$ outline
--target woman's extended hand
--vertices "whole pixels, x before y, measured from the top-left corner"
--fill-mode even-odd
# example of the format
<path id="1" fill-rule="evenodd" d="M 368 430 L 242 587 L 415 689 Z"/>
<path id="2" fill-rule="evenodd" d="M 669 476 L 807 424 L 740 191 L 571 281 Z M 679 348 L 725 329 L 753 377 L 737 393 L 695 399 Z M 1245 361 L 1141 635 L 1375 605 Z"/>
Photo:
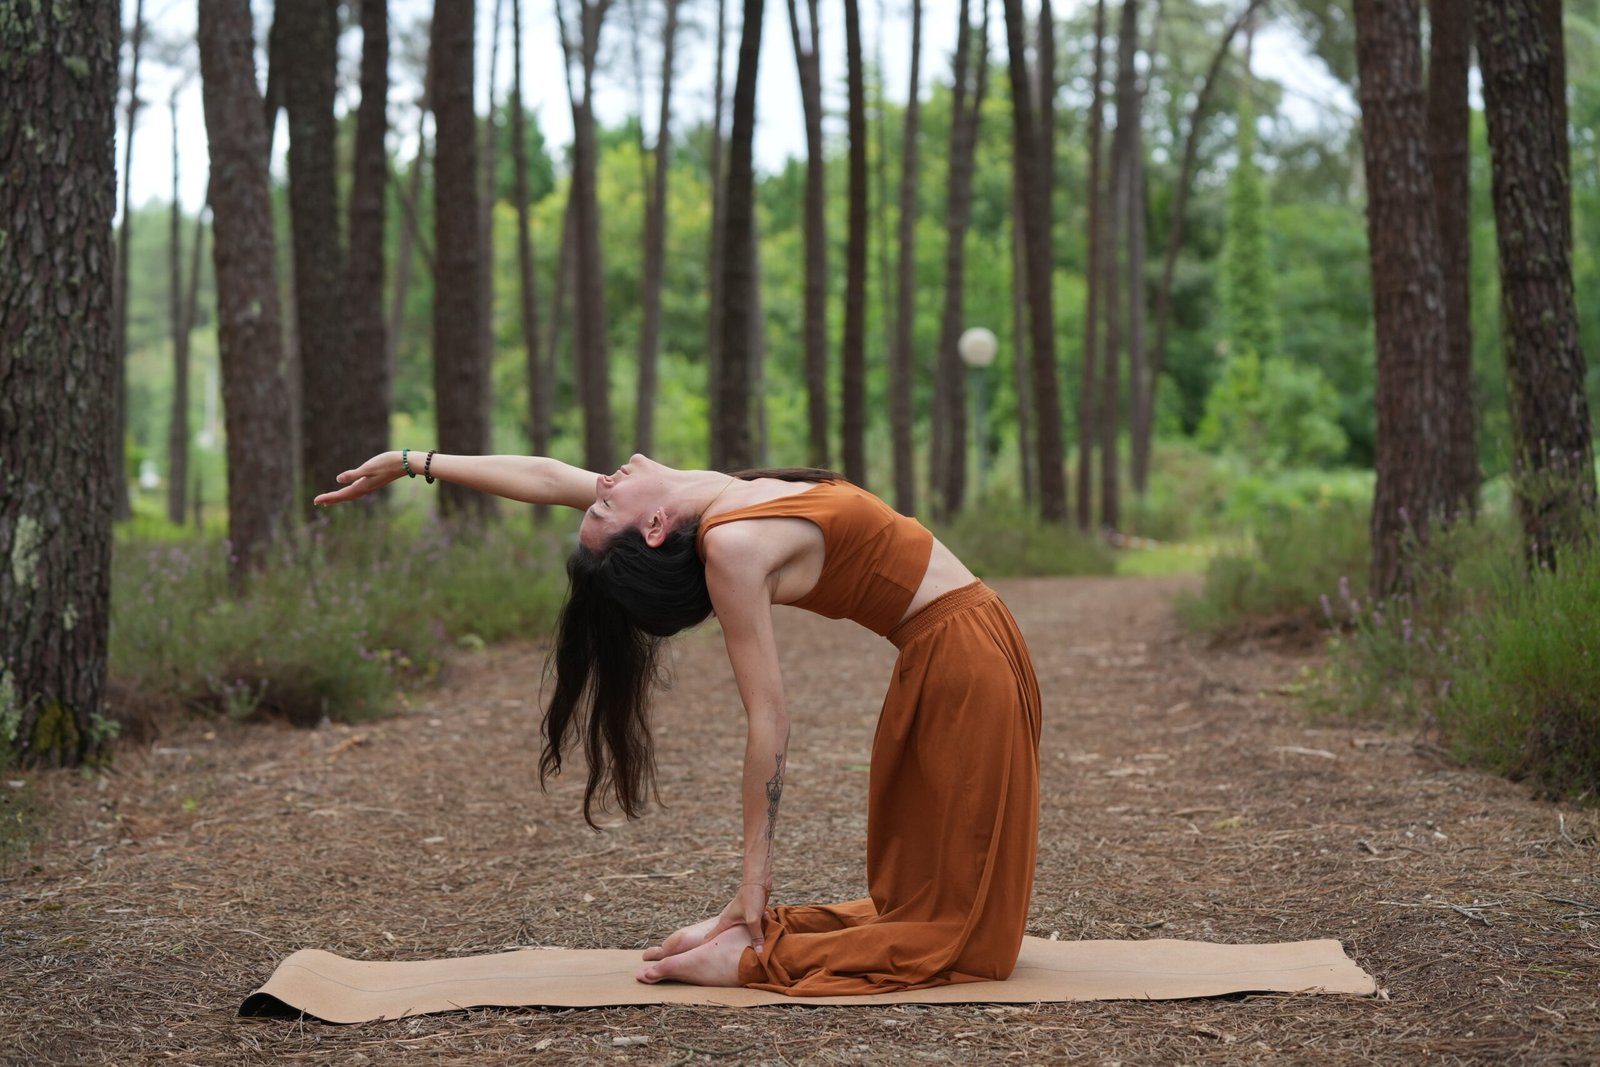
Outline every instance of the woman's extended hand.
<path id="1" fill-rule="evenodd" d="M 321 494 L 314 498 L 313 505 L 323 506 L 350 501 L 373 492 L 403 476 L 402 455 L 400 451 L 388 451 L 373 457 L 355 469 L 342 472 L 335 478 L 346 488 Z"/>

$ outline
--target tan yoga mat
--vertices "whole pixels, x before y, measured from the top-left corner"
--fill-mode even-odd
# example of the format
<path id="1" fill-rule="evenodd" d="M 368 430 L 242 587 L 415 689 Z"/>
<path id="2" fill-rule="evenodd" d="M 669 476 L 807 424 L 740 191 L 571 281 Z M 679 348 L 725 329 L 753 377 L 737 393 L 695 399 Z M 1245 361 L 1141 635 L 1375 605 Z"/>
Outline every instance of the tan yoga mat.
<path id="1" fill-rule="evenodd" d="M 299 950 L 281 963 L 266 984 L 247 998 L 239 1010 L 242 1016 L 310 1016 L 332 1023 L 355 1023 L 477 1007 L 588 1007 L 674 1003 L 741 1007 L 780 1004 L 1025 1003 L 1088 1000 L 1195 998 L 1245 992 L 1374 994 L 1375 980 L 1345 955 L 1340 942 L 1330 939 L 1262 945 L 1219 944 L 1171 939 L 1136 941 L 1055 941 L 1026 937 L 1013 975 L 1007 981 L 971 983 L 865 996 L 789 997 L 764 991 L 635 982 L 641 954 L 634 950 L 527 949 L 490 955 L 407 962 L 355 961 L 316 949 Z"/>

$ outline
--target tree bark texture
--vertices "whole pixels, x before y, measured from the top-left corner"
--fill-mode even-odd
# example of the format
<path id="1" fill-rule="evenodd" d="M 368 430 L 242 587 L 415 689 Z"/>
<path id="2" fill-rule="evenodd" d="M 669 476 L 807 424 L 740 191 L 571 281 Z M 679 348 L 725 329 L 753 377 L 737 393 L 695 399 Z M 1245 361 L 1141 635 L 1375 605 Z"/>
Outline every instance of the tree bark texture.
<path id="1" fill-rule="evenodd" d="M 1428 151 L 1440 239 L 1447 350 L 1440 387 L 1450 398 L 1442 407 L 1448 422 L 1438 447 L 1445 453 L 1446 502 L 1451 514 L 1476 515 L 1479 485 L 1476 406 L 1472 374 L 1470 174 L 1470 111 L 1468 88 L 1471 59 L 1472 0 L 1429 0 L 1431 41 L 1427 93 Z"/>
<path id="2" fill-rule="evenodd" d="M 136 0 L 134 23 L 129 36 L 130 61 L 121 193 L 122 210 L 117 245 L 117 265 L 113 295 L 116 377 L 115 408 L 115 430 L 111 445 L 116 478 L 112 486 L 115 519 L 120 521 L 132 517 L 126 453 L 128 391 L 127 386 L 128 307 L 129 267 L 131 248 L 131 181 L 134 137 L 140 104 L 139 91 L 139 69 L 145 28 L 142 15 L 144 0 Z"/>
<path id="3" fill-rule="evenodd" d="M 297 330 L 300 360 L 301 476 L 307 512 L 312 488 L 332 484 L 333 475 L 349 466 L 357 452 L 349 436 L 352 389 L 349 361 L 349 310 L 345 298 L 345 262 L 338 208 L 338 161 L 334 101 L 336 89 L 338 28 L 336 6 L 328 0 L 281 0 L 277 19 L 288 42 L 283 54 L 285 104 L 289 122 L 288 160 Z"/>
<path id="4" fill-rule="evenodd" d="M 746 0 L 733 99 L 722 255 L 724 312 L 722 319 L 721 371 L 714 385 L 719 394 L 718 419 L 713 428 L 713 465 L 730 471 L 752 466 L 750 374 L 751 355 L 749 342 L 755 281 L 751 251 L 754 220 L 753 140 L 756 117 L 756 89 L 763 7 L 763 0 Z"/>
<path id="5" fill-rule="evenodd" d="M 1137 0 L 1124 0 L 1118 35 L 1118 67 L 1116 93 L 1117 124 L 1113 136 L 1109 173 L 1109 195 L 1111 203 L 1102 255 L 1106 323 L 1101 402 L 1098 427 L 1100 435 L 1100 521 L 1103 528 L 1115 531 L 1120 525 L 1120 463 L 1118 438 L 1121 428 L 1121 368 L 1124 357 L 1124 338 L 1131 338 L 1131 321 L 1124 319 L 1122 296 L 1127 249 L 1125 243 L 1132 204 L 1132 157 L 1137 145 L 1136 128 L 1138 121 L 1135 99 L 1137 92 L 1135 65 L 1138 27 Z M 1127 305 L 1131 312 L 1136 295 L 1129 291 Z"/>
<path id="6" fill-rule="evenodd" d="M 1016 398 L 1017 443 L 1019 464 L 1019 475 L 1024 505 L 1030 509 L 1034 507 L 1037 495 L 1036 455 L 1031 424 L 1032 392 L 1030 382 L 1029 361 L 1030 348 L 1027 323 L 1025 238 L 1022 232 L 1025 224 L 1019 173 L 1013 167 L 1012 182 L 1012 272 L 1011 299 L 1013 350 L 1012 358 L 1013 382 Z"/>
<path id="7" fill-rule="evenodd" d="M 1572 279 L 1566 139 L 1552 85 L 1552 50 L 1538 0 L 1476 0 L 1474 8 L 1492 165 L 1492 186 L 1500 270 L 1503 339 L 1514 443 L 1514 490 L 1529 560 L 1553 567 L 1559 550 L 1593 539 L 1596 513 L 1596 489 L 1590 415 L 1585 389 L 1585 361 L 1579 342 Z"/>
<path id="8" fill-rule="evenodd" d="M 217 287 L 219 344 L 227 446 L 230 564 L 236 580 L 265 562 L 266 552 L 282 532 L 290 516 L 294 483 L 292 453 L 281 446 L 291 430 L 275 260 L 275 235 L 268 179 L 263 109 L 256 85 L 249 0 L 219 0 L 201 5 L 198 26 L 206 127 L 210 147 L 213 259 Z"/>
<path id="9" fill-rule="evenodd" d="M 817 0 L 806 0 L 807 30 L 802 34 L 796 0 L 788 0 L 789 20 L 799 76 L 807 148 L 804 202 L 805 266 L 803 326 L 804 369 L 808 406 L 808 453 L 811 466 L 829 468 L 829 410 L 827 376 L 827 332 L 828 260 L 825 187 L 826 161 L 822 127 L 823 111 L 820 59 L 820 32 Z"/>
<path id="10" fill-rule="evenodd" d="M 865 336 L 869 196 L 867 166 L 867 140 L 859 0 L 844 0 L 847 65 L 848 193 L 848 218 L 844 320 L 841 350 L 841 449 L 845 476 L 860 487 L 867 488 L 868 476 L 865 447 L 866 425 L 866 381 Z"/>
<path id="11" fill-rule="evenodd" d="M 918 199 L 920 116 L 920 60 L 922 17 L 922 0 L 912 0 L 911 61 L 902 150 L 899 197 L 897 298 L 894 345 L 890 370 L 894 476 L 896 507 L 907 516 L 915 513 L 915 473 L 913 437 L 915 365 L 913 356 L 915 300 L 915 234 Z"/>
<path id="12" fill-rule="evenodd" d="M 943 518 L 956 514 L 963 506 L 965 493 L 967 429 L 965 380 L 957 346 L 965 318 L 965 239 L 970 222 L 976 137 L 987 75 L 985 39 L 976 37 L 971 26 L 968 0 L 961 0 L 957 44 L 954 58 L 951 126 L 946 196 L 946 223 L 945 290 L 936 360 L 930 474 L 936 515 Z M 977 75 L 969 78 L 974 40 L 978 44 Z"/>
<path id="13" fill-rule="evenodd" d="M 494 210 L 498 193 L 498 167 L 497 156 L 500 139 L 497 102 L 500 38 L 503 16 L 504 0 L 493 0 L 487 87 L 487 110 L 482 123 L 482 154 L 480 158 L 482 197 L 479 202 L 480 282 L 483 291 L 480 324 L 482 350 L 492 370 L 497 345 L 494 314 L 495 292 Z"/>
<path id="14" fill-rule="evenodd" d="M 111 299 L 114 264 L 111 226 L 116 202 L 115 132 L 120 34 L 118 4 L 96 2 L 14 6 L 0 20 L 0 238 L 0 561 L 0 742 L 24 762 L 69 765 L 96 755 L 103 740 L 112 536 L 112 447 L 117 369 Z"/>
<path id="15" fill-rule="evenodd" d="M 1104 107 L 1105 0 L 1097 0 L 1094 27 L 1094 51 L 1088 143 L 1089 151 L 1086 226 L 1086 285 L 1084 331 L 1080 392 L 1078 400 L 1078 446 L 1075 515 L 1079 530 L 1086 532 L 1091 529 L 1093 518 L 1094 459 L 1100 399 L 1096 390 L 1097 374 L 1102 358 L 1099 309 L 1101 283 L 1103 279 L 1102 213 L 1105 209 L 1102 178 Z"/>
<path id="16" fill-rule="evenodd" d="M 671 151 L 671 103 L 678 22 L 679 0 L 665 0 L 661 86 L 654 150 L 654 162 L 646 208 L 643 285 L 643 319 L 639 344 L 635 434 L 634 448 L 646 453 L 652 452 L 661 328 L 666 231 L 666 209 Z"/>
<path id="17" fill-rule="evenodd" d="M 435 121 L 435 236 L 434 377 L 439 450 L 456 454 L 480 454 L 489 450 L 489 354 L 482 349 L 482 288 L 480 276 L 478 133 L 473 103 L 475 8 L 474 0 L 436 0 L 432 30 L 433 106 Z M 443 515 L 488 514 L 490 497 L 459 486 L 440 483 L 440 502 Z"/>
<path id="18" fill-rule="evenodd" d="M 1067 516 L 1060 401 L 1054 341 L 1052 228 L 1044 223 L 1028 227 L 1026 247 L 1039 477 L 1041 515 L 1048 521 L 1063 521 Z M 1023 192 L 1030 219 L 1050 220 L 1053 180 L 1052 160 L 1044 159 L 1028 75 L 1026 52 L 1027 23 L 1020 0 L 1004 0 L 1007 27 L 1016 165 L 1022 167 Z M 1038 31 L 1041 38 L 1054 33 L 1050 0 L 1042 0 Z M 1054 85 L 1054 72 L 1040 68 L 1039 81 L 1042 86 Z"/>
<path id="19" fill-rule="evenodd" d="M 530 448 L 533 455 L 549 455 L 549 406 L 543 401 L 546 390 L 539 335 L 540 329 L 537 293 L 537 274 L 534 257 L 526 144 L 526 129 L 522 77 L 522 0 L 511 0 L 512 24 L 513 86 L 511 100 L 513 175 L 518 224 L 519 305 L 521 330 L 525 352 L 525 376 L 528 393 Z"/>
<path id="20" fill-rule="evenodd" d="M 357 118 L 352 184 L 348 203 L 349 237 L 346 314 L 349 333 L 345 439 L 353 457 L 374 455 L 388 448 L 392 386 L 384 308 L 385 242 L 388 166 L 386 150 L 389 45 L 387 0 L 361 0 L 359 7 L 362 32 L 361 97 Z"/>
<path id="21" fill-rule="evenodd" d="M 1356 0 L 1355 9 L 1363 145 L 1368 192 L 1368 226 L 1377 346 L 1377 399 L 1376 486 L 1371 524 L 1372 548 L 1371 592 L 1379 598 L 1406 591 L 1413 585 L 1408 548 L 1427 539 L 1430 526 L 1446 512 L 1444 450 L 1449 423 L 1442 386 L 1447 347 L 1439 242 L 1427 150 L 1427 131 L 1421 57 L 1419 0 Z"/>
<path id="22" fill-rule="evenodd" d="M 715 67 L 713 86 L 713 116 L 709 149 L 710 171 L 711 224 L 707 263 L 710 290 L 707 341 L 708 450 L 711 466 L 716 467 L 720 448 L 722 353 L 725 302 L 723 259 L 726 223 L 726 189 L 724 121 L 725 112 L 726 24 L 727 0 L 717 0 Z"/>
<path id="23" fill-rule="evenodd" d="M 1147 197 L 1142 122 L 1145 85 L 1136 83 L 1133 94 L 1128 156 L 1126 160 L 1128 193 L 1127 232 L 1127 278 L 1129 315 L 1128 348 L 1129 362 L 1128 401 L 1130 482 L 1135 493 L 1142 497 L 1147 485 L 1150 459 L 1151 433 L 1143 421 L 1147 413 L 1137 399 L 1151 391 L 1145 346 L 1148 296 L 1145 282 L 1146 266 L 1146 227 Z"/>
<path id="24" fill-rule="evenodd" d="M 169 316 L 173 350 L 173 378 L 167 440 L 167 519 L 175 526 L 183 525 L 187 513 L 189 370 L 189 325 L 184 318 L 184 298 L 182 240 L 182 210 L 179 195 L 180 162 L 177 92 L 170 99 L 172 138 L 172 195 L 169 236 Z"/>

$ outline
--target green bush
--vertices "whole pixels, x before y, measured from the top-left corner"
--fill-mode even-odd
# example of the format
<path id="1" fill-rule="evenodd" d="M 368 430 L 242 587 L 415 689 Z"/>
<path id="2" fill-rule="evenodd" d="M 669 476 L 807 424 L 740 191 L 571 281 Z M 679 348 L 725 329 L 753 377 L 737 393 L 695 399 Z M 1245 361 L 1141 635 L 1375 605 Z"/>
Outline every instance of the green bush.
<path id="1" fill-rule="evenodd" d="M 1466 761 L 1488 767 L 1514 778 L 1532 780 L 1546 796 L 1600 800 L 1600 610 L 1600 551 L 1593 549 L 1559 559 L 1556 571 L 1539 571 L 1506 588 L 1474 618 L 1465 654 L 1439 707 L 1439 720 L 1456 754 Z"/>
<path id="2" fill-rule="evenodd" d="M 1084 535 L 1069 525 L 1044 522 L 1019 503 L 992 495 L 983 502 L 974 505 L 948 522 L 933 524 L 934 532 L 973 572 L 983 578 L 1040 575 L 1062 575 L 1111 574 L 1116 564 L 1109 550 L 1097 540 Z"/>
<path id="3" fill-rule="evenodd" d="M 385 711 L 398 683 L 430 677 L 449 642 L 479 643 L 517 633 L 546 634 L 566 585 L 559 546 L 550 537 L 499 525 L 467 535 L 447 527 L 348 515 L 338 522 L 317 521 L 281 549 L 237 594 L 228 586 L 225 543 L 215 541 L 119 542 L 114 556 L 110 658 L 112 676 L 143 694 L 242 718 L 269 712 L 299 723 L 368 717 Z"/>
<path id="4" fill-rule="evenodd" d="M 1194 596 L 1179 598 L 1179 616 L 1196 629 L 1215 631 L 1253 619 L 1284 619 L 1314 626 L 1327 615 L 1326 599 L 1333 590 L 1343 590 L 1347 600 L 1353 599 L 1352 588 L 1363 588 L 1370 557 L 1366 505 L 1342 498 L 1331 498 L 1324 504 L 1278 511 L 1275 518 L 1264 520 L 1256 532 L 1254 550 L 1229 551 L 1215 558 L 1208 569 L 1204 589 Z"/>

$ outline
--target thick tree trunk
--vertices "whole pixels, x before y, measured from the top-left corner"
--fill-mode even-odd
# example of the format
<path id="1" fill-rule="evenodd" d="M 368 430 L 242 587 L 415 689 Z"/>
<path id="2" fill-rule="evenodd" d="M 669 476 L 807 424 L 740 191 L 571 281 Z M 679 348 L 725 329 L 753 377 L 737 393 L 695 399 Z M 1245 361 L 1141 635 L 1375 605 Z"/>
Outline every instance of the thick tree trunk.
<path id="1" fill-rule="evenodd" d="M 804 197 L 805 279 L 802 332 L 808 411 L 808 456 L 813 467 L 829 467 L 829 412 L 827 378 L 827 247 L 825 182 L 826 164 L 822 127 L 823 111 L 820 60 L 820 35 L 817 0 L 806 0 L 809 28 L 802 34 L 796 0 L 788 0 L 789 21 L 799 76 L 807 148 L 806 179 Z"/>
<path id="2" fill-rule="evenodd" d="M 714 386 L 719 391 L 718 420 L 713 427 L 713 464 L 724 469 L 748 468 L 752 463 L 749 343 L 755 284 L 751 257 L 754 207 L 753 141 L 756 117 L 756 90 L 763 11 L 763 0 L 746 0 L 733 99 L 722 255 L 724 313 L 722 319 L 721 372 Z"/>
<path id="3" fill-rule="evenodd" d="M 184 317 L 184 300 L 182 238 L 182 212 L 179 194 L 180 162 L 179 156 L 178 95 L 174 92 L 170 101 L 172 140 L 172 196 L 169 239 L 169 315 L 173 349 L 173 378 L 167 440 L 167 519 L 173 525 L 182 526 L 187 514 L 189 370 L 189 326 Z"/>
<path id="4" fill-rule="evenodd" d="M 1427 97 L 1428 149 L 1440 239 L 1447 349 L 1440 389 L 1450 398 L 1442 408 L 1447 421 L 1446 435 L 1437 445 L 1445 454 L 1446 502 L 1451 514 L 1476 515 L 1478 502 L 1477 423 L 1472 374 L 1470 178 L 1470 107 L 1468 97 L 1472 28 L 1471 0 L 1429 0 L 1431 39 Z"/>
<path id="5" fill-rule="evenodd" d="M 844 0 L 847 69 L 848 191 L 848 221 L 844 319 L 841 352 L 842 457 L 845 477 L 864 488 L 868 480 L 865 446 L 866 412 L 865 324 L 869 200 L 863 64 L 858 0 Z"/>
<path id="6" fill-rule="evenodd" d="M 1368 192 L 1368 227 L 1377 347 L 1377 415 L 1376 484 L 1372 518 L 1371 592 L 1380 598 L 1408 590 L 1413 585 L 1409 547 L 1426 542 L 1431 525 L 1446 512 L 1444 451 L 1438 447 L 1448 429 L 1447 396 L 1440 388 L 1447 347 L 1439 241 L 1427 155 L 1427 130 L 1421 57 L 1419 0 L 1356 0 L 1355 9 L 1363 145 Z"/>
<path id="7" fill-rule="evenodd" d="M 338 214 L 337 167 L 337 133 L 333 109 L 336 89 L 338 27 L 335 6 L 323 0 L 282 0 L 277 18 L 287 41 L 294 42 L 283 54 L 285 104 L 289 122 L 288 163 L 296 313 L 301 390 L 301 477 L 305 509 L 310 513 L 310 488 L 330 483 L 335 473 L 349 467 L 353 456 L 373 453 L 358 450 L 349 435 L 354 384 L 348 359 L 350 324 L 345 296 L 345 260 Z"/>
<path id="8" fill-rule="evenodd" d="M 1075 507 L 1077 526 L 1084 532 L 1091 530 L 1093 511 L 1093 464 L 1099 413 L 1099 397 L 1096 391 L 1097 374 L 1101 360 L 1099 304 L 1104 273 L 1102 267 L 1104 252 L 1102 246 L 1104 201 L 1102 176 L 1104 105 L 1105 0 L 1097 0 L 1095 13 L 1093 79 L 1089 125 L 1089 153 L 1086 228 L 1086 287 L 1083 354 L 1078 412 L 1078 447 Z"/>
<path id="9" fill-rule="evenodd" d="M 1110 187 L 1111 210 L 1106 223 L 1109 238 L 1102 251 L 1106 326 L 1101 405 L 1098 423 L 1100 438 L 1100 526 L 1115 531 L 1120 525 L 1120 479 L 1119 436 L 1121 428 L 1121 372 L 1124 338 L 1131 337 L 1131 322 L 1123 318 L 1122 289 L 1126 277 L 1125 240 L 1133 204 L 1133 155 L 1137 149 L 1136 60 L 1138 24 L 1138 0 L 1124 0 L 1118 35 L 1118 67 L 1116 93 L 1117 122 L 1111 150 Z M 1137 295 L 1131 290 L 1127 295 L 1130 311 Z"/>
<path id="10" fill-rule="evenodd" d="M 436 136 L 434 196 L 436 265 L 434 320 L 434 377 L 439 450 L 456 454 L 482 454 L 489 449 L 489 358 L 482 346 L 482 287 L 480 277 L 478 133 L 473 103 L 475 0 L 436 0 L 432 30 L 433 96 Z M 446 517 L 464 514 L 485 515 L 491 511 L 490 496 L 444 482 L 439 485 L 441 511 Z"/>
<path id="11" fill-rule="evenodd" d="M 526 145 L 526 120 L 523 101 L 522 66 L 522 0 L 511 0 L 513 28 L 512 35 L 513 88 L 510 102 L 513 127 L 511 145 L 513 159 L 514 191 L 518 222 L 519 303 L 521 329 L 525 352 L 525 379 L 527 384 L 530 449 L 534 455 L 548 455 L 550 431 L 548 406 L 543 400 L 546 389 L 539 335 L 540 327 L 537 297 L 537 279 L 531 233 L 530 200 Z"/>
<path id="12" fill-rule="evenodd" d="M 1553 568 L 1562 549 L 1594 540 L 1596 514 L 1596 488 L 1590 414 L 1585 391 L 1586 364 L 1580 347 L 1573 291 L 1565 130 L 1553 85 L 1554 52 L 1546 24 L 1539 18 L 1542 0 L 1477 0 L 1474 7 L 1492 163 L 1492 190 L 1497 230 L 1504 344 L 1514 444 L 1514 487 L 1529 560 Z"/>
<path id="13" fill-rule="evenodd" d="M 121 216 L 117 246 L 117 267 L 114 277 L 113 307 L 116 377 L 114 423 L 114 433 L 111 444 L 115 477 L 112 485 L 114 516 L 119 521 L 132 517 L 126 451 L 128 391 L 127 376 L 129 257 L 131 250 L 131 181 L 134 134 L 140 105 L 139 92 L 139 68 L 145 27 L 142 16 L 143 0 L 136 0 L 134 24 L 129 36 L 131 58 L 122 173 Z"/>
<path id="14" fill-rule="evenodd" d="M 0 145 L 0 229 L 0 485 L 0 647 L 0 715 L 9 718 L 8 756 L 35 763 L 72 765 L 95 755 L 103 744 L 112 535 L 112 448 L 117 370 L 111 301 L 113 264 L 112 223 L 116 203 L 115 118 L 120 31 L 117 3 L 14 5 L 0 21 Z"/>
<path id="15" fill-rule="evenodd" d="M 1147 436 L 1153 429 L 1155 393 L 1163 370 L 1171 310 L 1171 299 L 1177 256 L 1183 240 L 1186 218 L 1186 208 L 1198 155 L 1199 136 L 1222 65 L 1230 53 L 1232 41 L 1265 0 L 1250 0 L 1245 9 L 1228 25 L 1211 60 L 1189 115 L 1183 157 L 1175 184 L 1161 276 L 1156 293 L 1154 313 L 1154 342 L 1150 350 L 1148 375 L 1145 390 L 1134 400 L 1143 408 L 1140 423 Z"/>
<path id="16" fill-rule="evenodd" d="M 666 209 L 671 148 L 671 101 L 678 22 L 679 0 L 665 0 L 666 9 L 664 26 L 660 97 L 654 151 L 654 163 L 646 209 L 643 291 L 643 313 L 638 360 L 638 383 L 636 403 L 635 448 L 647 454 L 653 450 L 654 419 L 657 389 L 657 369 L 660 345 L 666 230 Z"/>
<path id="17" fill-rule="evenodd" d="M 922 0 L 912 0 L 911 62 L 901 162 L 898 232 L 898 271 L 894 345 L 890 368 L 894 476 L 896 507 L 907 516 L 915 513 L 915 472 L 913 442 L 913 401 L 915 374 L 913 343 L 915 280 L 915 228 L 918 215 L 918 194 L 920 115 L 920 67 Z"/>
<path id="18" fill-rule="evenodd" d="M 347 427 L 344 436 L 354 457 L 373 455 L 388 448 L 392 388 L 384 308 L 386 206 L 388 169 L 386 150 L 388 78 L 388 33 L 387 0 L 362 0 L 359 6 L 362 32 L 361 102 L 358 110 L 352 184 L 349 200 L 349 249 L 346 316 L 349 324 Z"/>
<path id="19" fill-rule="evenodd" d="M 958 513 L 964 504 L 967 436 L 965 381 L 957 347 L 965 316 L 965 238 L 970 221 L 976 136 L 987 77 L 987 41 L 972 31 L 968 0 L 961 0 L 957 44 L 954 61 L 952 114 L 946 196 L 946 223 L 947 227 L 944 300 L 936 358 L 930 478 L 934 491 L 935 513 L 942 518 Z M 975 38 L 978 52 L 976 78 L 969 78 Z"/>
<path id="20" fill-rule="evenodd" d="M 1130 449 L 1130 479 L 1135 495 L 1144 496 L 1148 479 L 1151 440 L 1149 429 L 1144 423 L 1147 413 L 1139 398 L 1150 392 L 1145 343 L 1147 319 L 1147 295 L 1145 281 L 1146 254 L 1145 245 L 1147 201 L 1142 126 L 1142 111 L 1145 87 L 1137 84 L 1133 95 L 1128 157 L 1125 162 L 1128 171 L 1127 270 L 1129 317 L 1128 348 L 1129 360 L 1128 405 Z"/>
<path id="21" fill-rule="evenodd" d="M 487 111 L 483 121 L 482 139 L 483 151 L 481 165 L 482 198 L 479 203 L 480 277 L 482 296 L 480 325 L 482 350 L 490 369 L 491 378 L 497 344 L 496 340 L 494 306 L 495 296 L 494 208 L 497 200 L 498 178 L 497 156 L 500 139 L 497 116 L 497 92 L 500 38 L 504 0 L 494 0 L 487 88 Z"/>
<path id="22" fill-rule="evenodd" d="M 269 189 L 263 109 L 254 74 L 254 45 L 248 0 L 217 0 L 200 5 L 198 28 L 207 137 L 210 145 L 213 254 L 218 306 L 218 338 L 226 428 L 230 563 L 235 580 L 264 563 L 266 553 L 290 520 L 294 484 L 293 453 L 282 446 L 291 429 L 275 263 L 275 234 Z"/>
<path id="23" fill-rule="evenodd" d="M 1060 403 L 1054 339 L 1052 227 L 1044 224 L 1028 227 L 1026 244 L 1033 368 L 1041 515 L 1049 521 L 1063 521 L 1067 516 Z M 1026 55 L 1026 20 L 1020 0 L 1005 0 L 1013 110 L 1015 165 L 1022 166 L 1022 187 L 1030 219 L 1052 219 L 1053 161 L 1046 157 L 1042 129 L 1053 125 L 1053 118 L 1041 124 L 1036 117 L 1053 115 L 1048 92 L 1041 93 L 1045 106 L 1035 109 L 1030 88 Z M 1049 0 L 1042 0 L 1038 32 L 1041 41 L 1053 37 L 1053 17 Z M 1041 52 L 1040 86 L 1054 85 L 1053 64 L 1048 64 L 1049 51 Z"/>

